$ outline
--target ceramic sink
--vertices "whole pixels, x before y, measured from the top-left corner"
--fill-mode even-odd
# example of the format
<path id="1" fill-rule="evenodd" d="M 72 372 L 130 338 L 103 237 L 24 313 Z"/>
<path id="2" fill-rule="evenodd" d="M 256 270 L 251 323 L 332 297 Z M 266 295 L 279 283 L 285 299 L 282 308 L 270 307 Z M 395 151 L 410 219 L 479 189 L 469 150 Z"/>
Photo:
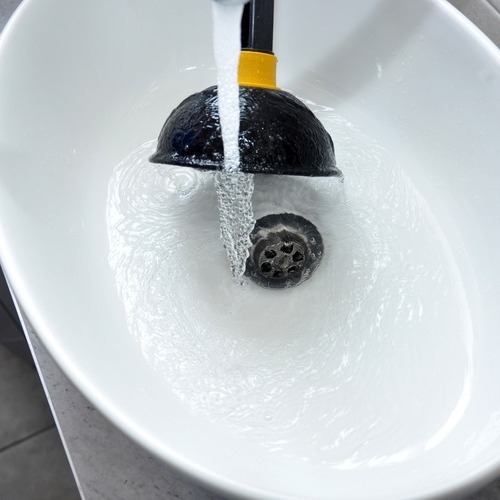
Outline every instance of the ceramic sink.
<path id="1" fill-rule="evenodd" d="M 146 162 L 166 117 L 183 98 L 216 83 L 210 1 L 136 0 L 25 0 L 3 32 L 0 49 L 0 258 L 18 301 L 51 355 L 79 390 L 118 427 L 145 448 L 193 480 L 232 498 L 395 499 L 463 496 L 500 475 L 500 261 L 496 256 L 500 241 L 500 141 L 500 52 L 482 33 L 444 0 L 275 0 L 275 51 L 278 58 L 278 85 L 305 100 L 332 135 L 345 181 L 255 176 L 255 215 L 279 211 L 295 212 L 314 220 L 326 241 L 324 261 L 310 280 L 291 290 L 266 290 L 251 284 L 242 288 L 232 282 L 219 237 L 215 193 L 211 174 Z"/>

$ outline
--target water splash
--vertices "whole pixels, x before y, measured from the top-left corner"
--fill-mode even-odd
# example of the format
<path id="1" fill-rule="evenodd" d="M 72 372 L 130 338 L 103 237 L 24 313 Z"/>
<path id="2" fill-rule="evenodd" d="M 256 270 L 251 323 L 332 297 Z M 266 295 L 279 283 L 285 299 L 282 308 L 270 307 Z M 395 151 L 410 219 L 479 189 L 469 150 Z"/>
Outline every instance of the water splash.
<path id="1" fill-rule="evenodd" d="M 224 170 L 215 174 L 215 184 L 217 192 L 220 218 L 220 233 L 228 258 L 233 276 L 240 283 L 244 272 L 251 244 L 249 237 L 255 223 L 252 209 L 253 175 L 240 172 L 239 137 L 240 111 L 239 106 L 239 88 L 237 76 L 240 48 L 240 28 L 243 5 L 225 5 L 219 2 L 212 2 L 214 27 L 214 51 L 217 68 L 218 82 L 218 104 L 224 150 Z"/>

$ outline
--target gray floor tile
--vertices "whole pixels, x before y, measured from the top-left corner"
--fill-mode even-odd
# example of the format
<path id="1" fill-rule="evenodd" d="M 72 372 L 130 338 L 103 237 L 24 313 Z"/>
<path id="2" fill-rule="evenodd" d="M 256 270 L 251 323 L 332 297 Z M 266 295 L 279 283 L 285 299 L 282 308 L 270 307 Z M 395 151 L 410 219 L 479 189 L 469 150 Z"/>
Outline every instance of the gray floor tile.
<path id="1" fill-rule="evenodd" d="M 0 499 L 13 500 L 76 500 L 80 498 L 67 460 L 57 430 L 52 428 L 0 453 Z"/>
<path id="2" fill-rule="evenodd" d="M 497 481 L 485 488 L 480 491 L 474 495 L 473 495 L 467 500 L 498 500 L 500 497 L 500 480 Z"/>
<path id="3" fill-rule="evenodd" d="M 7 312 L 11 317 L 13 321 L 19 329 L 21 329 L 21 325 L 19 320 L 17 314 L 10 292 L 4 273 L 2 268 L 0 266 L 0 302 Z M 0 5 L 2 4 L 3 0 L 0 0 Z"/>
<path id="4" fill-rule="evenodd" d="M 10 313 L 0 300 L 0 340 L 3 342 L 12 340 L 19 336 L 19 330 L 12 317 Z"/>
<path id="5" fill-rule="evenodd" d="M 17 324 L 11 313 L 0 299 L 0 342 L 10 350 L 16 354 L 19 355 L 26 361 L 33 365 L 31 354 L 30 354 L 28 345 L 20 328 Z M 0 289 L 2 284 L 0 274 Z"/>
<path id="6" fill-rule="evenodd" d="M 8 350 L 0 344 L 0 449 L 12 443 L 30 435 L 53 424 L 53 420 L 38 376 L 35 370 L 24 361 L 15 356 Z"/>
<path id="7" fill-rule="evenodd" d="M 500 4 L 500 0 L 490 0 L 491 4 L 486 0 L 450 0 L 451 3 L 482 30 L 496 45 L 500 46 L 500 31 L 499 27 L 500 23 L 500 14 L 496 7 Z"/>

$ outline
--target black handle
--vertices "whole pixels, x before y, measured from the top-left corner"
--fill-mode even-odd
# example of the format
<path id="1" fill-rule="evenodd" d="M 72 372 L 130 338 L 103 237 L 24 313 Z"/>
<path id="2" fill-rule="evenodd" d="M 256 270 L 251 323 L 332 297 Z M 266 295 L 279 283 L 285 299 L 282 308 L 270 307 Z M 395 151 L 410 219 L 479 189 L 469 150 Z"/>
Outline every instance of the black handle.
<path id="1" fill-rule="evenodd" d="M 273 53 L 273 35 L 274 13 L 274 0 L 252 0 L 245 5 L 241 25 L 241 46 L 242 50 L 249 50 L 262 52 Z"/>

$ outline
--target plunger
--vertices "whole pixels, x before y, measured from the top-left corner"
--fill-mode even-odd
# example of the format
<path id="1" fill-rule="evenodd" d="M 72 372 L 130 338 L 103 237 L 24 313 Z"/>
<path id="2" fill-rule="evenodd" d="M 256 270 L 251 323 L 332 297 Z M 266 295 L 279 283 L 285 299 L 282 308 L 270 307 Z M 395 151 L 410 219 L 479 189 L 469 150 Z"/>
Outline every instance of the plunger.
<path id="1" fill-rule="evenodd" d="M 276 84 L 276 57 L 273 52 L 274 0 L 253 0 L 245 6 L 242 18 L 242 49 L 239 65 L 240 129 L 239 136 L 240 158 L 240 170 L 247 173 L 313 176 L 343 176 L 336 166 L 334 147 L 332 139 L 321 123 L 307 106 L 291 94 L 278 88 Z M 188 97 L 175 108 L 167 119 L 159 135 L 157 150 L 150 158 L 150 162 L 197 168 L 203 170 L 222 170 L 224 165 L 224 154 L 218 110 L 217 87 L 213 86 Z"/>

